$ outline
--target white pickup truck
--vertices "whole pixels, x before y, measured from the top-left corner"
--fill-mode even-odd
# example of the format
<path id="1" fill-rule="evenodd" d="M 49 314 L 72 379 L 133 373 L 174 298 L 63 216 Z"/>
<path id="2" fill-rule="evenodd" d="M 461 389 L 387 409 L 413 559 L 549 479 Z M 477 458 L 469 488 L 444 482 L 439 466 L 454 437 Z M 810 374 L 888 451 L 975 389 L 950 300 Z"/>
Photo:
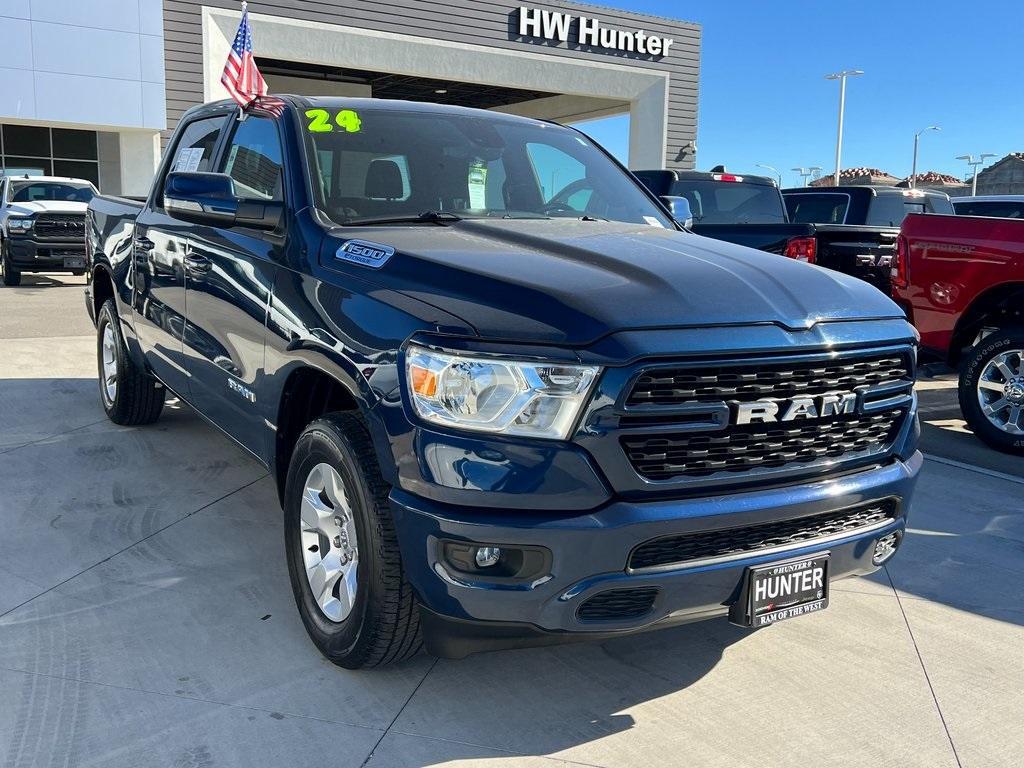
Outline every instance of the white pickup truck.
<path id="1" fill-rule="evenodd" d="M 68 272 L 79 275 L 85 272 L 85 213 L 89 202 L 98 190 L 88 181 L 75 178 L 21 175 L 0 177 L 0 265 L 4 286 L 20 285 L 22 272 Z"/>

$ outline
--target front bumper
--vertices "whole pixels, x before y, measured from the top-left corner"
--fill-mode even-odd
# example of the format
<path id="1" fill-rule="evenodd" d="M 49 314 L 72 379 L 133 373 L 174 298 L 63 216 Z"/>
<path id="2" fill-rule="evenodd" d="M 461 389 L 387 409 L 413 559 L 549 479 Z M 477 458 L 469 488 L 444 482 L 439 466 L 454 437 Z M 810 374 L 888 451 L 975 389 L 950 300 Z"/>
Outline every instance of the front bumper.
<path id="1" fill-rule="evenodd" d="M 86 254 L 84 239 L 54 240 L 36 240 L 29 237 L 17 236 L 8 238 L 8 252 L 12 265 L 20 271 L 74 272 L 85 271 L 85 258 Z M 75 259 L 78 266 L 65 267 L 65 259 Z"/>
<path id="2" fill-rule="evenodd" d="M 725 615 L 737 598 L 747 567 L 829 550 L 831 579 L 870 573 L 875 541 L 894 531 L 903 531 L 922 457 L 917 451 L 905 460 L 897 459 L 843 476 L 799 485 L 690 499 L 641 502 L 615 501 L 591 512 L 562 514 L 546 511 L 481 509 L 441 504 L 395 488 L 391 498 L 403 559 L 408 576 L 421 601 L 427 649 L 439 656 L 460 657 L 477 651 L 604 637 Z M 628 554 L 639 544 L 661 536 L 762 524 L 844 509 L 887 498 L 898 501 L 898 515 L 888 524 L 821 542 L 812 541 L 790 548 L 783 554 L 753 554 L 724 562 L 667 568 L 652 572 L 630 572 L 627 567 Z M 543 547 L 551 552 L 549 575 L 532 583 L 496 583 L 454 571 L 443 562 L 442 541 Z M 652 608 L 638 619 L 584 620 L 577 615 L 580 604 L 608 589 L 649 586 L 658 589 Z"/>

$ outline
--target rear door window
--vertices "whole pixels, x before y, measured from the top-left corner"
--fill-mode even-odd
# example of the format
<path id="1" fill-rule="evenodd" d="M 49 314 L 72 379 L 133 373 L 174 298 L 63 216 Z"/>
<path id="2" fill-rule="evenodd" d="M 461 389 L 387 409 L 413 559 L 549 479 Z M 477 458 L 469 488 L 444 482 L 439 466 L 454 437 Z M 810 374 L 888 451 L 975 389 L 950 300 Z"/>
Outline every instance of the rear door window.
<path id="1" fill-rule="evenodd" d="M 207 172 L 211 170 L 217 145 L 225 119 L 225 114 L 191 121 L 181 130 L 177 143 L 174 147 L 172 157 L 167 172 Z M 160 209 L 163 205 L 163 191 L 164 181 L 162 178 L 156 190 L 155 205 Z"/>
<path id="2" fill-rule="evenodd" d="M 850 204 L 850 196 L 842 193 L 797 193 L 784 195 L 790 222 L 798 223 L 844 224 Z"/>
<path id="3" fill-rule="evenodd" d="M 771 185 L 707 180 L 693 180 L 681 179 L 672 184 L 671 195 L 685 197 L 689 201 L 695 224 L 782 223 L 786 221 L 784 208 L 777 188 Z"/>
<path id="4" fill-rule="evenodd" d="M 176 172 L 207 172 L 211 170 L 213 155 L 224 121 L 224 116 L 218 116 L 193 121 L 185 127 L 175 148 L 170 170 Z"/>

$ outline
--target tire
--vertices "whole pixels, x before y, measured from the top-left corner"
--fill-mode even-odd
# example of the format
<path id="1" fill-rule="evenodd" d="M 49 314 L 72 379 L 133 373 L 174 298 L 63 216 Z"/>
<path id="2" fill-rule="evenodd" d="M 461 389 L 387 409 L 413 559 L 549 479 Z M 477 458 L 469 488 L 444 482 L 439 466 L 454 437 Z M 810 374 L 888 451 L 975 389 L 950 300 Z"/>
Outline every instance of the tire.
<path id="1" fill-rule="evenodd" d="M 134 363 L 131 359 L 123 337 L 113 299 L 108 299 L 101 307 L 97 321 L 97 356 L 101 402 L 108 418 L 116 424 L 129 426 L 153 423 L 158 419 L 162 410 L 166 391 L 162 384 Z M 110 374 L 114 374 L 112 389 L 108 387 Z"/>
<path id="2" fill-rule="evenodd" d="M 422 647 L 417 600 L 404 572 L 388 500 L 389 487 L 382 477 L 365 423 L 356 415 L 337 413 L 322 417 L 308 426 L 298 439 L 289 465 L 284 498 L 285 543 L 290 580 L 299 614 L 313 643 L 330 662 L 349 669 L 369 668 L 399 662 L 417 654 Z M 335 493 L 330 492 L 327 476 L 334 477 Z M 313 583 L 334 585 L 314 591 Z M 310 496 L 306 489 L 325 489 Z M 316 526 L 310 524 L 311 518 L 322 521 Z M 342 572 L 331 580 L 323 576 Z"/>
<path id="3" fill-rule="evenodd" d="M 1024 454 L 1024 326 L 1014 326 L 999 330 L 985 337 L 966 353 L 961 365 L 958 395 L 963 416 L 974 433 L 989 446 L 1008 453 Z"/>
<path id="4" fill-rule="evenodd" d="M 10 261 L 7 249 L 7 244 L 0 240 L 0 268 L 3 274 L 3 285 L 10 287 L 15 287 L 21 285 L 21 271 L 14 268 Z"/>

